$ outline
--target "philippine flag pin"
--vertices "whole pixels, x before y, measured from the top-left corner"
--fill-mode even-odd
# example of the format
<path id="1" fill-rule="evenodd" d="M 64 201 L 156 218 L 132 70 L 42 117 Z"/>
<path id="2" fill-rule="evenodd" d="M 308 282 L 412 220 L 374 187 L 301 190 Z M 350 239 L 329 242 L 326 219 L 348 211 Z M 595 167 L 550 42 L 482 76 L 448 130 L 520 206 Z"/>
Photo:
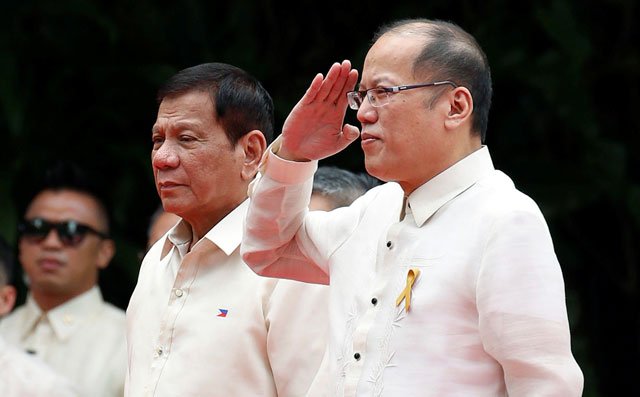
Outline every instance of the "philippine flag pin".
<path id="1" fill-rule="evenodd" d="M 218 313 L 217 317 L 226 317 L 228 312 L 228 309 L 217 309 L 219 310 L 219 315 Z"/>

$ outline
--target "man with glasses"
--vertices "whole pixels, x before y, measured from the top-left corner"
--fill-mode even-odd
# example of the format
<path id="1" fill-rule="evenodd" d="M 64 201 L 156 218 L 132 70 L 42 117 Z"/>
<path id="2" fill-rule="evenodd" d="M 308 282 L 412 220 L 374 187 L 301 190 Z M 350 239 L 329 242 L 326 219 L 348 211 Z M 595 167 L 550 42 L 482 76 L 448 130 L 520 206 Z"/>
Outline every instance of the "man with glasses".
<path id="1" fill-rule="evenodd" d="M 420 19 L 399 21 L 380 29 L 366 57 L 358 91 L 352 91 L 358 74 L 347 61 L 332 66 L 325 78 L 319 74 L 284 123 L 282 135 L 263 161 L 263 177 L 253 185 L 242 247 L 243 258 L 258 274 L 316 282 L 329 278 L 331 288 L 328 395 L 344 396 L 581 396 L 583 376 L 572 355 L 562 276 L 545 220 L 534 202 L 516 189 L 507 175 L 494 169 L 488 149 L 484 144 L 492 90 L 487 58 L 473 37 L 453 23 Z M 316 162 L 341 150 L 360 135 L 366 169 L 372 175 L 389 183 L 372 189 L 348 208 L 325 213 L 307 210 Z M 342 124 L 347 105 L 356 110 L 362 129 Z"/>
<path id="2" fill-rule="evenodd" d="M 29 289 L 27 301 L 0 323 L 0 334 L 7 340 L 42 360 L 73 382 L 84 396 L 123 396 L 126 362 L 125 319 L 123 311 L 104 301 L 97 285 L 99 270 L 107 267 L 115 252 L 114 242 L 109 238 L 109 223 L 106 207 L 86 173 L 75 165 L 60 163 L 48 172 L 42 185 L 32 197 L 18 227 L 19 239 L 19 258 L 26 276 Z"/>

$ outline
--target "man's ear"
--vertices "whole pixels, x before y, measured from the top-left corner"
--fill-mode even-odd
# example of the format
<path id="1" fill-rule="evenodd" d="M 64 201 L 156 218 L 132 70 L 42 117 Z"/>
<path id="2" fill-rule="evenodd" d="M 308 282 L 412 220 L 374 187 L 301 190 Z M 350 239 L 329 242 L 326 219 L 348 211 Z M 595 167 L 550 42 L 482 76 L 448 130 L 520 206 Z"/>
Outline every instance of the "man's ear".
<path id="1" fill-rule="evenodd" d="M 248 181 L 252 180 L 255 176 L 258 170 L 259 165 L 267 146 L 265 137 L 260 130 L 252 130 L 241 138 L 238 143 L 243 152 L 243 162 L 242 173 L 241 173 L 243 180 Z"/>
<path id="2" fill-rule="evenodd" d="M 98 269 L 102 269 L 106 268 L 109 264 L 115 253 L 115 242 L 110 239 L 103 239 L 100 244 L 97 261 L 97 265 Z"/>
<path id="3" fill-rule="evenodd" d="M 473 110 L 473 100 L 470 91 L 465 87 L 458 87 L 448 94 L 449 102 L 449 111 L 445 120 L 445 127 L 448 129 L 456 129 L 461 125 L 468 122 L 470 123 Z"/>
<path id="4" fill-rule="evenodd" d="M 7 285 L 0 287 L 0 317 L 10 312 L 15 304 L 17 292 L 16 294 L 16 288 L 11 285 Z"/>

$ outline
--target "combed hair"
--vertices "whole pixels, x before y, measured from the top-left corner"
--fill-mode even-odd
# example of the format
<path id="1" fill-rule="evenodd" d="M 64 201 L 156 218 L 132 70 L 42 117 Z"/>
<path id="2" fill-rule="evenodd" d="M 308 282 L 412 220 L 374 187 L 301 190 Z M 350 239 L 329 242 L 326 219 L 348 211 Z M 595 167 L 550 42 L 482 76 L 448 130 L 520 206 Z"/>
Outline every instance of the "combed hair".
<path id="1" fill-rule="evenodd" d="M 381 36 L 388 33 L 397 34 L 413 34 L 425 37 L 425 44 L 420 54 L 416 57 L 413 67 L 414 75 L 427 77 L 433 80 L 449 80 L 454 82 L 459 86 L 465 86 L 471 93 L 474 105 L 472 130 L 480 135 L 482 140 L 485 141 L 488 125 L 488 118 L 492 96 L 492 84 L 490 68 L 486 55 L 473 36 L 454 23 L 439 20 L 419 19 L 404 19 L 382 26 L 374 36 L 373 42 L 377 41 Z"/>
<path id="2" fill-rule="evenodd" d="M 174 97 L 194 91 L 208 92 L 214 106 L 215 114 L 215 119 L 223 128 L 230 142 L 234 146 L 242 136 L 253 130 L 261 130 L 268 143 L 272 141 L 274 132 L 274 105 L 271 97 L 258 80 L 240 68 L 231 65 L 220 63 L 205 63 L 182 70 L 167 80 L 160 88 L 157 95 L 158 104 L 166 97 Z"/>

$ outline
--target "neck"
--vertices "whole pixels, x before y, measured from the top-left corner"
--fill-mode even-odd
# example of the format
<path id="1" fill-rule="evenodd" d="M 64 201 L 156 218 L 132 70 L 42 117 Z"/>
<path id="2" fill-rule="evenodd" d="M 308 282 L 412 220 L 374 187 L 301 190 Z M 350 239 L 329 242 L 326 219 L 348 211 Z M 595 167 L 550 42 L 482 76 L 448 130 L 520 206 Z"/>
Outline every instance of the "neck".
<path id="1" fill-rule="evenodd" d="M 194 216 L 190 217 L 190 219 L 184 218 L 187 223 L 192 227 L 192 239 L 189 250 L 216 225 L 243 202 L 246 200 L 246 196 L 219 207 L 214 210 L 203 213 L 199 213 Z"/>
<path id="2" fill-rule="evenodd" d="M 51 293 L 43 291 L 31 290 L 31 294 L 40 309 L 44 312 L 49 311 L 65 303 L 91 289 L 93 285 L 81 291 L 77 291 L 69 294 Z"/>
<path id="3" fill-rule="evenodd" d="M 481 148 L 482 146 L 479 136 L 478 139 L 471 139 L 463 144 L 459 144 L 448 147 L 444 150 L 445 156 L 441 162 L 436 162 L 441 166 L 431 168 L 429 174 L 425 175 L 423 174 L 413 180 L 399 181 L 398 182 L 407 197 L 415 190 L 455 164 Z"/>

